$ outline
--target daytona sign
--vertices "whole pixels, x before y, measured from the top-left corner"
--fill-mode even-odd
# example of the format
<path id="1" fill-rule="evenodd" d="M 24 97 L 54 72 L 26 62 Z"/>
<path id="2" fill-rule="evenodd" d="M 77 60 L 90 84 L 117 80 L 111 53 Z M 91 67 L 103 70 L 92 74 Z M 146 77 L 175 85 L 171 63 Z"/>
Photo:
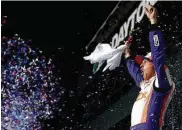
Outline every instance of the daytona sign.
<path id="1" fill-rule="evenodd" d="M 156 0 L 151 1 L 143 0 L 139 5 L 133 12 L 129 17 L 120 28 L 119 35 L 117 32 L 112 38 L 112 43 L 111 41 L 112 48 L 116 48 L 119 44 L 122 41 L 127 37 L 130 31 L 134 29 L 135 22 L 139 22 L 138 23 L 143 19 L 146 5 L 156 5 L 154 4 L 158 1 Z"/>

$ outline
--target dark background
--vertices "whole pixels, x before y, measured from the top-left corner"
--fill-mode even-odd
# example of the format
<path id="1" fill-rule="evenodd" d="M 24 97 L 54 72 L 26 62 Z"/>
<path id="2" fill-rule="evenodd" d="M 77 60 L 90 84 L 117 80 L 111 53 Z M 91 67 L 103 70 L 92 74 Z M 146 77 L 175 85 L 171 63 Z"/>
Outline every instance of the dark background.
<path id="1" fill-rule="evenodd" d="M 66 91 L 65 95 L 61 99 L 60 103 L 57 107 L 63 109 L 62 113 L 55 112 L 53 120 L 42 121 L 44 129 L 57 129 L 76 126 L 76 122 L 80 124 L 85 122 L 82 117 L 86 113 L 82 104 L 85 104 L 85 101 L 83 100 L 79 90 L 78 82 L 79 76 L 82 75 L 81 71 L 84 66 L 84 62 L 83 58 L 86 54 L 85 47 L 89 42 L 106 19 L 118 2 L 117 1 L 113 2 L 106 1 L 104 2 L 88 2 L 83 2 L 2 2 L 2 16 L 7 16 L 6 22 L 2 28 L 2 35 L 8 36 L 12 36 L 17 33 L 21 37 L 26 40 L 31 40 L 31 47 L 41 49 L 46 57 L 51 57 L 59 73 L 58 75 L 62 78 L 61 83 Z M 67 116 L 72 116 L 73 123 L 66 119 Z M 70 91 L 74 92 L 72 97 L 70 97 Z M 65 103 L 67 107 L 63 108 L 62 103 Z M 79 84 L 85 84 L 85 81 L 81 81 Z"/>
<path id="2" fill-rule="evenodd" d="M 66 91 L 57 107 L 62 109 L 62 112 L 54 111 L 54 118 L 50 120 L 41 120 L 43 128 L 44 130 L 54 129 L 59 130 L 63 128 L 66 129 L 72 128 L 78 130 L 84 127 L 84 124 L 88 121 L 95 119 L 111 105 L 115 102 L 135 84 L 129 76 L 126 67 L 122 65 L 114 71 L 110 72 L 107 71 L 104 73 L 99 72 L 95 75 L 92 74 L 92 65 L 89 63 L 83 60 L 83 56 L 87 55 L 85 47 L 89 42 L 118 2 L 95 2 L 90 2 L 2 2 L 2 16 L 8 16 L 7 22 L 2 29 L 2 34 L 4 35 L 13 36 L 16 32 L 25 40 L 31 39 L 32 41 L 31 48 L 38 48 L 43 50 L 43 54 L 47 57 L 51 57 L 58 71 L 58 74 L 62 79 L 60 84 L 63 86 Z M 182 6 L 181 2 L 158 2 L 156 6 L 159 11 L 160 26 L 163 28 L 165 38 L 167 42 L 168 50 L 166 50 L 168 57 L 178 52 L 181 47 L 179 44 L 182 35 L 181 31 L 182 25 L 182 14 L 180 10 Z M 133 50 L 142 53 L 140 54 L 145 54 L 144 52 L 149 51 L 149 46 L 147 40 L 147 30 L 145 30 L 148 26 L 149 22 L 145 17 L 139 26 L 144 31 L 138 34 L 135 38 L 136 45 Z M 130 115 L 125 118 L 125 119 L 114 126 L 111 129 L 123 128 L 124 130 L 129 128 L 130 124 Z M 138 48 L 144 46 L 146 48 Z M 64 107 L 61 105 L 65 103 Z M 116 32 L 118 32 L 119 26 Z"/>
<path id="3" fill-rule="evenodd" d="M 32 41 L 31 47 L 42 49 L 44 53 L 47 57 L 52 57 L 59 70 L 61 70 L 61 76 L 63 79 L 64 84 L 68 84 L 67 87 L 71 87 L 75 88 L 75 85 L 77 81 L 77 77 L 79 74 L 74 72 L 79 72 L 83 68 L 84 62 L 83 58 L 86 54 L 85 51 L 85 47 L 100 27 L 117 3 L 116 1 L 114 2 L 2 2 L 2 16 L 8 16 L 7 20 L 7 24 L 3 30 L 3 34 L 8 35 L 13 35 L 17 33 L 26 40 L 31 39 Z M 72 82 L 69 81 L 72 79 Z"/>

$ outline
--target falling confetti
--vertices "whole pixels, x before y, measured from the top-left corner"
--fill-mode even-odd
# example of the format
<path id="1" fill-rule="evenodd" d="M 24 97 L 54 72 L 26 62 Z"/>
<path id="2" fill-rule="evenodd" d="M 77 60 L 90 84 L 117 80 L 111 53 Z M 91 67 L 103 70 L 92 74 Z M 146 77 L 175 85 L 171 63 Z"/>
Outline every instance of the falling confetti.
<path id="1" fill-rule="evenodd" d="M 121 67 L 111 72 L 99 73 L 95 75 L 87 74 L 88 70 L 86 70 L 82 73 L 78 68 L 71 69 L 75 74 L 85 78 L 78 86 L 72 86 L 81 90 L 79 97 L 75 97 L 76 94 L 73 90 L 65 91 L 65 89 L 55 92 L 57 88 L 59 80 L 62 78 L 54 76 L 55 72 L 53 71 L 55 67 L 52 63 L 52 59 L 47 58 L 43 55 L 43 51 L 38 49 L 34 49 L 29 45 L 29 41 L 22 40 L 17 34 L 15 37 L 2 37 L 2 45 L 1 49 L 2 61 L 1 71 L 2 79 L 1 83 L 2 89 L 2 106 L 1 111 L 2 115 L 1 119 L 2 123 L 2 129 L 14 130 L 33 129 L 41 129 L 41 125 L 37 118 L 44 119 L 50 119 L 55 118 L 56 122 L 44 124 L 50 128 L 53 126 L 57 125 L 58 129 L 94 129 L 93 126 L 84 126 L 88 122 L 94 120 L 99 117 L 99 115 L 109 108 L 112 104 L 121 99 L 123 95 L 128 93 L 131 88 L 135 85 L 132 81 L 128 74 L 125 67 L 121 66 Z M 168 5 L 164 2 L 158 2 L 156 6 L 160 9 L 160 25 L 163 30 L 165 38 L 166 39 L 168 48 L 171 48 L 169 56 L 170 57 L 168 67 L 174 72 L 170 72 L 174 77 L 176 84 L 179 80 L 181 76 L 181 55 L 175 58 L 171 56 L 180 51 L 181 51 L 182 45 L 180 38 L 182 30 L 181 22 L 182 14 L 179 10 L 182 9 L 180 3 L 170 2 Z M 181 120 L 182 115 L 181 106 L 182 108 L 181 95 L 182 90 L 179 85 L 176 85 L 176 92 L 167 112 L 166 116 L 169 120 L 164 124 L 164 128 L 178 130 L 182 129 Z M 140 24 L 142 29 L 136 34 L 136 48 L 133 49 L 143 54 L 144 52 L 149 51 L 149 47 L 147 48 L 146 38 L 144 41 L 142 38 L 147 35 L 142 27 L 148 27 L 148 20 L 144 19 Z M 60 103 L 61 108 L 54 108 L 54 104 L 58 103 L 59 97 L 64 94 L 67 94 L 69 98 L 74 98 L 74 101 L 79 99 L 79 103 L 75 103 L 75 108 L 71 110 L 72 103 L 71 103 L 65 99 Z M 114 125 L 115 129 L 121 128 L 122 129 L 129 129 L 130 125 L 130 115 L 120 122 L 120 126 Z M 71 51 L 71 56 L 66 59 L 71 59 L 73 55 L 78 55 L 78 52 Z M 53 108 L 58 111 L 57 118 L 53 112 Z M 118 110 L 122 111 L 123 106 L 115 106 L 119 108 Z M 61 46 L 58 51 L 66 50 Z M 108 109 L 112 112 L 116 112 L 116 109 Z M 103 120 L 109 124 L 108 119 L 104 118 Z M 80 62 L 75 62 L 74 64 L 79 66 Z M 5 16 L 4 20 L 3 24 L 7 23 Z M 81 50 L 84 50 L 82 46 Z"/>
<path id="2" fill-rule="evenodd" d="M 56 93 L 56 90 L 58 87 L 61 88 L 59 85 L 59 79 L 54 75 L 55 67 L 52 63 L 52 60 L 47 58 L 43 55 L 41 50 L 35 50 L 30 47 L 30 43 L 24 40 L 19 36 L 16 33 L 14 37 L 7 37 L 3 36 L 1 40 L 2 40 L 1 45 L 1 79 L 2 77 L 1 84 L 1 90 L 2 100 L 1 111 L 2 115 L 1 120 L 2 129 L 15 130 L 30 130 L 34 129 L 38 130 L 42 128 L 41 127 L 40 122 L 36 119 L 50 119 L 54 109 L 54 104 L 58 102 L 60 97 L 61 93 Z"/>

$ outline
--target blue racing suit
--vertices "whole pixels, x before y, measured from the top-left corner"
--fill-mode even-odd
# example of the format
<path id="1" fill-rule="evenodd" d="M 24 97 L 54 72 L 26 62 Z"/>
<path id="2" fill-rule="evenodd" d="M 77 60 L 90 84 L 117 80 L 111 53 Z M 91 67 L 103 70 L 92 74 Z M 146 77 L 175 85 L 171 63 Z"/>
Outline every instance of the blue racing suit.
<path id="1" fill-rule="evenodd" d="M 165 46 L 163 37 L 162 32 L 160 28 L 158 28 L 156 24 L 152 24 L 149 33 L 149 38 L 151 50 L 152 60 L 156 74 L 157 75 L 153 77 L 148 81 L 144 81 L 140 68 L 131 57 L 127 58 L 126 61 L 127 67 L 130 74 L 135 81 L 137 85 L 141 90 L 137 99 L 134 104 L 132 112 L 132 117 L 131 130 L 160 130 L 162 127 L 162 121 L 165 114 L 165 112 L 170 101 L 173 93 L 174 91 L 174 84 L 171 79 L 169 74 L 168 69 L 165 64 Z"/>

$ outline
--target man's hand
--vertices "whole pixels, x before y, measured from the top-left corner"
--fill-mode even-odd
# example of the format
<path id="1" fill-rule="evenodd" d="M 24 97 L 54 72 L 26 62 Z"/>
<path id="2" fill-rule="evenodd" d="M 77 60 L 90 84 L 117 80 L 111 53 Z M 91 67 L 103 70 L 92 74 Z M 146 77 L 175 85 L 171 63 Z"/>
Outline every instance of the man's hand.
<path id="1" fill-rule="evenodd" d="M 125 54 L 125 59 L 129 57 L 130 57 L 130 51 L 129 47 L 127 47 L 124 52 Z"/>
<path id="2" fill-rule="evenodd" d="M 151 23 L 152 24 L 156 24 L 157 22 L 157 12 L 156 8 L 152 7 L 154 6 L 148 5 L 145 9 L 145 13 L 149 19 Z"/>

